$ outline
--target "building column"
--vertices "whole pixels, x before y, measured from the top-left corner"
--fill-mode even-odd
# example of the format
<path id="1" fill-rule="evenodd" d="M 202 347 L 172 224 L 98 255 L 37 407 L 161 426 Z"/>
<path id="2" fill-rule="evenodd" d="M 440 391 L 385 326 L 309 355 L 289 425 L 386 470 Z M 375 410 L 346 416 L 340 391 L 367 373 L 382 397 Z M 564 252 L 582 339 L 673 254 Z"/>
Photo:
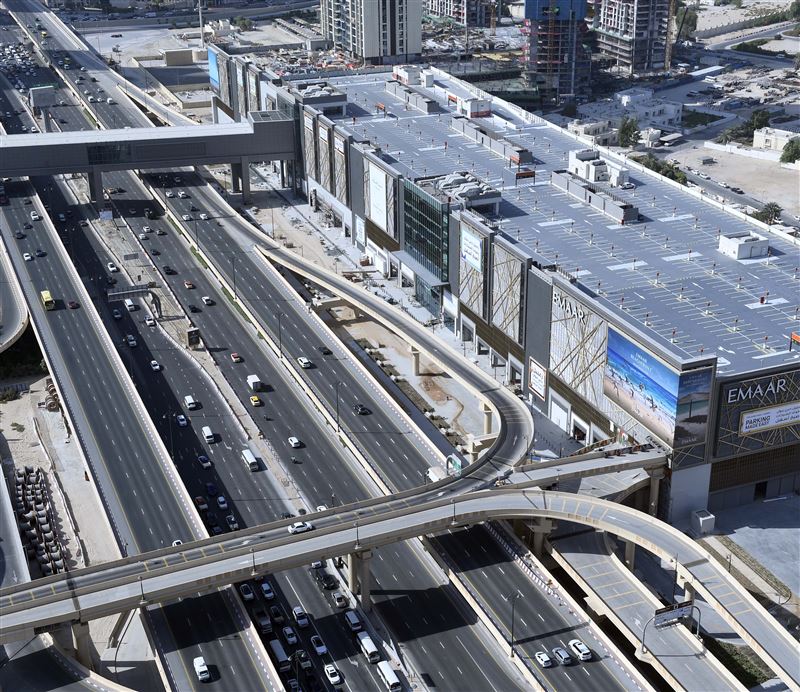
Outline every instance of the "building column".
<path id="1" fill-rule="evenodd" d="M 77 657 L 78 662 L 92 671 L 91 645 L 92 646 L 88 623 L 79 622 L 72 625 L 72 630 L 75 642 Z"/>
<path id="2" fill-rule="evenodd" d="M 649 499 L 648 504 L 648 511 L 651 516 L 656 516 L 658 508 L 658 500 L 660 488 L 660 481 L 665 475 L 663 469 L 658 469 L 650 473 Z"/>
<path id="3" fill-rule="evenodd" d="M 625 541 L 625 563 L 629 570 L 632 571 L 634 570 L 634 565 L 636 544 L 631 541 Z"/>
<path id="4" fill-rule="evenodd" d="M 87 174 L 90 195 L 90 199 L 99 207 L 103 202 L 103 188 L 102 171 L 94 168 Z"/>
<path id="5" fill-rule="evenodd" d="M 483 434 L 488 435 L 492 432 L 493 414 L 493 409 L 484 402 L 481 402 L 481 410 L 484 414 L 483 429 Z"/>
<path id="6" fill-rule="evenodd" d="M 370 612 L 372 607 L 371 596 L 371 576 L 370 567 L 372 555 L 372 550 L 367 550 L 359 553 L 359 573 L 360 597 L 362 610 L 366 613 Z"/>
<path id="7" fill-rule="evenodd" d="M 413 345 L 409 345 L 409 349 L 412 355 L 413 367 L 412 371 L 414 376 L 419 376 L 420 372 L 420 353 L 418 349 Z"/>

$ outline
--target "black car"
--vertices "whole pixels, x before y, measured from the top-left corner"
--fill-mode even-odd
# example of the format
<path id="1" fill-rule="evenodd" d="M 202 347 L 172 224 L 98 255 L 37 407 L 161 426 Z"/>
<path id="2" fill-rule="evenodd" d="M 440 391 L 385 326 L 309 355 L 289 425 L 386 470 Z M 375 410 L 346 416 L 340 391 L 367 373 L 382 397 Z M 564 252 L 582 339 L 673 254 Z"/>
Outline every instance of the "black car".
<path id="1" fill-rule="evenodd" d="M 358 403 L 353 406 L 354 412 L 359 415 L 366 415 L 370 413 L 369 409 L 362 404 Z"/>
<path id="2" fill-rule="evenodd" d="M 282 512 L 281 514 L 281 518 L 284 519 L 292 518 L 294 515 L 290 512 Z"/>
<path id="3" fill-rule="evenodd" d="M 332 351 L 326 346 L 321 346 L 320 345 L 319 350 L 323 355 L 327 356 L 332 354 Z"/>
<path id="4" fill-rule="evenodd" d="M 151 255 L 155 256 L 159 256 L 161 254 L 160 251 L 154 248 L 151 248 L 150 251 Z"/>
<path id="5" fill-rule="evenodd" d="M 26 237 L 25 234 L 20 231 L 16 231 L 14 235 L 16 239 L 23 239 Z"/>
<path id="6" fill-rule="evenodd" d="M 198 307 L 192 304 L 189 304 L 188 307 L 190 313 L 195 313 L 199 312 L 199 311 Z"/>
<path id="7" fill-rule="evenodd" d="M 117 282 L 116 278 L 112 276 L 107 276 L 106 279 L 106 284 L 110 286 L 114 286 Z"/>
<path id="8" fill-rule="evenodd" d="M 162 268 L 164 273 L 167 275 L 172 275 L 176 274 L 175 270 L 170 267 L 169 265 L 164 265 Z"/>
<path id="9" fill-rule="evenodd" d="M 42 257 L 46 256 L 46 252 L 43 250 L 39 248 L 38 247 L 35 253 L 37 257 Z"/>
<path id="10" fill-rule="evenodd" d="M 280 609 L 277 605 L 273 605 L 269 607 L 269 614 L 271 619 L 275 625 L 282 625 L 285 621 L 285 617 Z"/>
<path id="11" fill-rule="evenodd" d="M 26 221 L 23 225 L 23 228 L 27 230 L 32 229 L 33 227 L 31 223 L 27 222 Z"/>
<path id="12" fill-rule="evenodd" d="M 338 582 L 333 575 L 329 573 L 326 569 L 322 568 L 323 569 L 315 569 L 309 570 L 317 584 L 324 590 L 333 590 L 338 586 Z"/>

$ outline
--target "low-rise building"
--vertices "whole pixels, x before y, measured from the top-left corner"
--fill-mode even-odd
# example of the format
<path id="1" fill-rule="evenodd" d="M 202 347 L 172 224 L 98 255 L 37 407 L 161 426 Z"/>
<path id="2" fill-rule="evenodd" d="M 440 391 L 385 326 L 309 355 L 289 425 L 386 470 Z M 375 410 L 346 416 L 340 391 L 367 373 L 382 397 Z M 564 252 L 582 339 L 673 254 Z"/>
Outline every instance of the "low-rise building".
<path id="1" fill-rule="evenodd" d="M 582 120 L 597 122 L 606 120 L 614 127 L 619 127 L 623 118 L 631 118 L 637 121 L 640 130 L 650 127 L 670 131 L 681 130 L 683 104 L 655 97 L 652 89 L 635 87 L 615 94 L 614 98 L 582 104 L 578 108 L 578 113 Z"/>
<path id="2" fill-rule="evenodd" d="M 769 127 L 765 127 L 754 131 L 753 138 L 753 148 L 781 151 L 790 140 L 800 137 L 800 132 Z"/>

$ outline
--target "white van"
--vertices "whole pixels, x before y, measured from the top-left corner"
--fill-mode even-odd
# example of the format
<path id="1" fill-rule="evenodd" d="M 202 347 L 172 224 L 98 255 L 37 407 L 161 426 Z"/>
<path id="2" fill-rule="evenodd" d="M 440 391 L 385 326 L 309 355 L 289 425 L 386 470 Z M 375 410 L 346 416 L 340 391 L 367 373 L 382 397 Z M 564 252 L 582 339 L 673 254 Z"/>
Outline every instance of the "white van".
<path id="1" fill-rule="evenodd" d="M 213 443 L 215 440 L 215 436 L 210 427 L 206 426 L 202 426 L 202 432 L 204 439 L 207 443 Z"/>
<path id="2" fill-rule="evenodd" d="M 36 221 L 40 219 L 40 216 L 36 210 L 30 212 L 30 217 L 32 221 Z"/>
<path id="3" fill-rule="evenodd" d="M 200 404 L 190 395 L 184 396 L 184 404 L 188 410 L 194 410 L 198 408 Z"/>
<path id="4" fill-rule="evenodd" d="M 403 688 L 401 683 L 397 675 L 389 663 L 385 661 L 378 662 L 377 671 L 380 678 L 389 692 L 401 692 Z"/>
<path id="5" fill-rule="evenodd" d="M 357 633 L 358 642 L 362 652 L 366 656 L 370 663 L 376 663 L 381 660 L 381 655 L 368 633 L 362 631 Z"/>
<path id="6" fill-rule="evenodd" d="M 202 656 L 193 659 L 193 665 L 194 669 L 199 681 L 203 682 L 211 680 L 211 676 L 207 666 Z"/>
<path id="7" fill-rule="evenodd" d="M 124 302 L 126 309 L 130 312 L 136 311 L 137 307 L 136 303 L 134 303 L 132 299 L 128 298 Z"/>
<path id="8" fill-rule="evenodd" d="M 258 471 L 259 467 L 258 462 L 251 450 L 246 449 L 241 452 L 241 457 L 243 461 L 247 467 L 251 472 Z"/>
<path id="9" fill-rule="evenodd" d="M 347 610 L 344 614 L 345 621 L 349 628 L 353 632 L 360 632 L 362 629 L 362 623 L 359 616 L 355 611 L 351 610 Z"/>

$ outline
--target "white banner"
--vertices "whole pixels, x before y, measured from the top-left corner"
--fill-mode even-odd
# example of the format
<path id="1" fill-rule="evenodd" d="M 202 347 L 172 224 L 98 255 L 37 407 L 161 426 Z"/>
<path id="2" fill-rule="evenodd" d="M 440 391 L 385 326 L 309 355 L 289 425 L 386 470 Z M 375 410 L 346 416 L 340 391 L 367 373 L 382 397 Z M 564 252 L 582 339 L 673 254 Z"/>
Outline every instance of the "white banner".
<path id="1" fill-rule="evenodd" d="M 460 240 L 461 244 L 461 258 L 475 270 L 482 273 L 482 261 L 483 239 L 466 225 L 462 223 Z"/>
<path id="2" fill-rule="evenodd" d="M 356 241 L 362 245 L 364 245 L 366 240 L 365 233 L 365 225 L 364 220 L 359 217 L 356 217 Z"/>
<path id="3" fill-rule="evenodd" d="M 381 230 L 386 231 L 387 227 L 387 175 L 381 168 L 370 162 L 369 165 L 369 205 L 368 216 Z"/>
<path id="4" fill-rule="evenodd" d="M 789 426 L 800 422 L 800 400 L 789 403 L 750 411 L 741 415 L 740 428 L 740 434 L 745 435 L 760 432 L 768 429 Z"/>
<path id="5" fill-rule="evenodd" d="M 536 362 L 533 358 L 529 358 L 529 389 L 539 397 L 544 400 L 546 391 L 546 369 Z"/>

